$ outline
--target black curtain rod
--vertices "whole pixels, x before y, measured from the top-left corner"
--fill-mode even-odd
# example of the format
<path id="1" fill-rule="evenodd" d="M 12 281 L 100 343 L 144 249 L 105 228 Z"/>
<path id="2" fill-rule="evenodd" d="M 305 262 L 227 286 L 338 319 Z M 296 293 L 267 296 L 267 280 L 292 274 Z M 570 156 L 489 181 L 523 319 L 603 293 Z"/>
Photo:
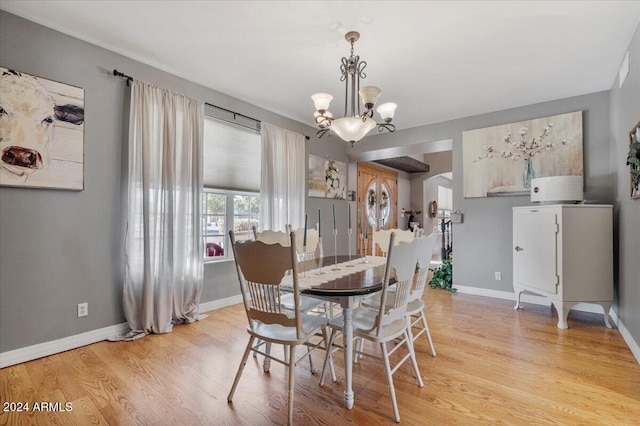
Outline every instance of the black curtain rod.
<path id="1" fill-rule="evenodd" d="M 256 122 L 261 124 L 261 120 L 256 119 L 240 113 L 206 102 L 205 101 L 205 105 L 233 114 L 234 120 L 239 116 Z M 131 81 L 133 81 L 133 77 L 127 75 L 115 69 L 113 71 L 113 75 L 127 79 L 127 86 L 129 86 Z M 305 140 L 309 140 L 311 138 L 305 135 Z M 247 127 L 246 125 L 242 127 Z"/>

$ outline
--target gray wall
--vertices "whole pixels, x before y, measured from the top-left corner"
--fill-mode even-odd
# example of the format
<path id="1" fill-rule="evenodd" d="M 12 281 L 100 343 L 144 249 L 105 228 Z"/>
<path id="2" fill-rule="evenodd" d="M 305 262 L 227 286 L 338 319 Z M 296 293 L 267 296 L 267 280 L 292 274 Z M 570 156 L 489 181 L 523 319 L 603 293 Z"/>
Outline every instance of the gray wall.
<path id="1" fill-rule="evenodd" d="M 592 202 L 611 203 L 613 199 L 612 179 L 610 170 L 609 101 L 609 92 L 607 91 L 501 111 L 399 131 L 393 134 L 376 135 L 367 139 L 366 149 L 380 149 L 390 146 L 403 146 L 429 140 L 453 139 L 452 161 L 453 181 L 453 208 L 464 212 L 464 224 L 454 225 L 454 257 L 456 266 L 454 270 L 454 285 L 475 287 L 512 292 L 512 234 L 511 223 L 512 207 L 531 203 L 528 196 L 465 199 L 462 195 L 462 131 L 575 111 L 583 110 L 584 141 L 585 198 Z M 494 271 L 502 271 L 502 281 L 494 281 Z M 354 146 L 354 150 L 362 149 L 362 144 Z"/>
<path id="2" fill-rule="evenodd" d="M 0 187 L 0 353 L 125 322 L 122 307 L 124 198 L 127 140 L 128 91 L 125 81 L 110 74 L 114 68 L 157 85 L 313 137 L 307 143 L 307 152 L 347 162 L 344 145 L 335 138 L 316 140 L 314 129 L 106 50 L 0 11 L 0 66 L 85 88 L 85 191 L 65 191 Z M 202 303 L 239 294 L 233 261 L 206 265 Z M 313 216 L 319 207 L 324 211 L 323 227 L 329 230 L 331 201 L 323 199 L 307 199 L 307 211 Z M 336 205 L 339 225 L 346 225 L 347 201 L 338 201 Z M 77 303 L 89 302 L 89 317 L 76 318 Z"/>
<path id="3" fill-rule="evenodd" d="M 611 89 L 611 168 L 614 174 L 615 236 L 614 268 L 617 272 L 618 315 L 631 335 L 640 345 L 640 199 L 630 200 L 629 171 L 626 161 L 629 146 L 629 132 L 640 119 L 640 25 L 636 31 L 629 48 L 629 72 L 621 89 L 617 78 Z"/>

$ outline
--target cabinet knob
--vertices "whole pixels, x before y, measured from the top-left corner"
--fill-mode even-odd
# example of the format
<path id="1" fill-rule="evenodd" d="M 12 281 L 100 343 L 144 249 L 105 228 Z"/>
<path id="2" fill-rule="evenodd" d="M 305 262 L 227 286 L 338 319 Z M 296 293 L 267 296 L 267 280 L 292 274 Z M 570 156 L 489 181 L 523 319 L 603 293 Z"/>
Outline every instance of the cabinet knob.
<path id="1" fill-rule="evenodd" d="M 519 246 L 516 246 L 515 249 L 515 251 L 520 252 L 518 251 L 523 251 L 524 249 Z"/>

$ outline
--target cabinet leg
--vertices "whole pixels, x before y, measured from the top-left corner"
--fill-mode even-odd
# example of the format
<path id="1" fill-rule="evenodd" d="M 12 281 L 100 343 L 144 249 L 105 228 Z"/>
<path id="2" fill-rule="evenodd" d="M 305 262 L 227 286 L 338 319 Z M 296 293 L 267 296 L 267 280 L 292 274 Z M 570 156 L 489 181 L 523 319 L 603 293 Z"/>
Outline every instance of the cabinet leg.
<path id="1" fill-rule="evenodd" d="M 607 328 L 613 328 L 611 324 L 609 319 L 609 315 L 610 309 L 612 305 L 612 302 L 597 302 L 603 307 L 604 313 L 604 317 L 605 323 Z"/>
<path id="2" fill-rule="evenodd" d="M 516 303 L 514 307 L 515 310 L 523 308 L 522 307 L 520 304 L 520 297 L 523 290 L 514 286 L 514 291 L 516 299 Z"/>
<path id="3" fill-rule="evenodd" d="M 571 309 L 576 302 L 570 302 L 552 301 L 552 303 L 556 309 L 558 316 L 558 322 L 557 327 L 561 329 L 568 329 L 567 320 L 568 314 Z"/>

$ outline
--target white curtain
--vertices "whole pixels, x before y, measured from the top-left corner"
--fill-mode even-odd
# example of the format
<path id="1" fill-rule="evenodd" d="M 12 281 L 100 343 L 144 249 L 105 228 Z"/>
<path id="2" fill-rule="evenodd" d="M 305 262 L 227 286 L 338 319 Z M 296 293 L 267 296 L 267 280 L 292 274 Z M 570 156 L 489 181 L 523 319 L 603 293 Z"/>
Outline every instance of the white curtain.
<path id="1" fill-rule="evenodd" d="M 260 193 L 261 205 L 260 216 L 262 230 L 285 231 L 285 225 L 291 224 L 294 229 L 304 226 L 305 204 L 305 139 L 303 135 L 262 122 L 261 125 L 262 155 L 261 188 Z"/>
<path id="2" fill-rule="evenodd" d="M 138 334 L 171 332 L 172 324 L 193 322 L 198 319 L 198 310 L 203 282 L 203 252 L 201 214 L 203 130 L 203 103 L 140 81 L 134 81 L 131 91 L 129 137 L 128 203 L 125 250 L 124 312 L 132 332 L 130 336 Z"/>

